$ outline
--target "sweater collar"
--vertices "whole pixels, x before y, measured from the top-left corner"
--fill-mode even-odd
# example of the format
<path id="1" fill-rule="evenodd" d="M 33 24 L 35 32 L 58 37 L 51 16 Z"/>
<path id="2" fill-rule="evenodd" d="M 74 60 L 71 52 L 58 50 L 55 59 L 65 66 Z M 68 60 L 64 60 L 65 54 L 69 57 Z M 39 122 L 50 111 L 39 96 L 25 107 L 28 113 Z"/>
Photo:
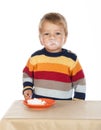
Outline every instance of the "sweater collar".
<path id="1" fill-rule="evenodd" d="M 57 52 L 51 53 L 53 52 L 49 52 L 44 48 L 42 49 L 43 53 L 47 56 L 54 57 L 62 56 L 66 51 L 66 50 L 62 48 L 61 52 Z"/>

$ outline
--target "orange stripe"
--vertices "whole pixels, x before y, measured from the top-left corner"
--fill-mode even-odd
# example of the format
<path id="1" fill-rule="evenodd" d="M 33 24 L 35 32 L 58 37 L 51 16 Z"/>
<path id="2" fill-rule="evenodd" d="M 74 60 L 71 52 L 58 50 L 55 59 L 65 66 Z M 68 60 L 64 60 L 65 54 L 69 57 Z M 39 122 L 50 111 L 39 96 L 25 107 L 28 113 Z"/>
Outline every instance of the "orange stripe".
<path id="1" fill-rule="evenodd" d="M 72 75 L 74 75 L 80 71 L 82 70 L 82 69 L 80 64 L 77 60 L 76 65 L 73 69 L 73 71 Z"/>
<path id="2" fill-rule="evenodd" d="M 68 67 L 64 65 L 59 64 L 47 63 L 39 63 L 35 69 L 34 71 L 45 71 L 58 72 L 66 74 L 70 75 L 69 74 Z"/>
<path id="3" fill-rule="evenodd" d="M 26 65 L 28 67 L 29 71 L 33 72 L 31 71 L 33 71 L 33 66 L 30 62 L 30 59 L 29 59 Z"/>

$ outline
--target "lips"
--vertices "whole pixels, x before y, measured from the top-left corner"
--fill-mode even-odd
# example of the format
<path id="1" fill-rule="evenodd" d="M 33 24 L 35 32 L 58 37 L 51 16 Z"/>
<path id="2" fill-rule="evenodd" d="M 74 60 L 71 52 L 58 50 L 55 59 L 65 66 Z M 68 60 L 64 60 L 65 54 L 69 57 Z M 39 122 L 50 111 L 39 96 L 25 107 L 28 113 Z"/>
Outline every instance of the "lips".
<path id="1" fill-rule="evenodd" d="M 51 45 L 55 45 L 53 44 L 58 45 L 60 44 L 55 40 L 51 40 L 46 44 Z"/>

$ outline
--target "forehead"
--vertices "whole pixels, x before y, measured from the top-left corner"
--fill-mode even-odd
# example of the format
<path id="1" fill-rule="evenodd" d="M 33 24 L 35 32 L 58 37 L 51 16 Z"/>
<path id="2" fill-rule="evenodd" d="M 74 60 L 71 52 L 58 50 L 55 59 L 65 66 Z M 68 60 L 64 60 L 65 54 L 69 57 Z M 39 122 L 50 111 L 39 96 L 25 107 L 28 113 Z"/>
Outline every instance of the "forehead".
<path id="1" fill-rule="evenodd" d="M 52 30 L 50 29 L 57 30 L 63 30 L 63 29 L 62 25 L 58 24 L 59 23 L 55 24 L 51 22 L 47 22 L 47 21 L 43 23 L 42 26 L 42 30 Z"/>

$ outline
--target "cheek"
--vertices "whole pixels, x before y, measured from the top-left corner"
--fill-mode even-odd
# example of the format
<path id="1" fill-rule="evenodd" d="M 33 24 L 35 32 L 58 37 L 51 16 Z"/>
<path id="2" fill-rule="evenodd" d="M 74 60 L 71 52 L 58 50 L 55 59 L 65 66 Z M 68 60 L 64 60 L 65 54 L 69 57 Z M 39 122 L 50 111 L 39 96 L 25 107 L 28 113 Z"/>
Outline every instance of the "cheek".
<path id="1" fill-rule="evenodd" d="M 43 46 L 44 43 L 44 39 L 41 37 L 40 36 L 40 41 Z"/>
<path id="2" fill-rule="evenodd" d="M 64 42 L 64 38 L 60 38 L 56 40 L 60 43 L 63 43 Z"/>
<path id="3" fill-rule="evenodd" d="M 62 39 L 62 43 L 65 43 L 66 41 L 66 37 L 63 37 Z"/>
<path id="4" fill-rule="evenodd" d="M 41 40 L 42 45 L 43 44 L 44 44 L 48 42 L 50 40 L 43 38 Z"/>
<path id="5" fill-rule="evenodd" d="M 64 37 L 62 40 L 62 43 L 66 42 L 65 41 Z"/>

